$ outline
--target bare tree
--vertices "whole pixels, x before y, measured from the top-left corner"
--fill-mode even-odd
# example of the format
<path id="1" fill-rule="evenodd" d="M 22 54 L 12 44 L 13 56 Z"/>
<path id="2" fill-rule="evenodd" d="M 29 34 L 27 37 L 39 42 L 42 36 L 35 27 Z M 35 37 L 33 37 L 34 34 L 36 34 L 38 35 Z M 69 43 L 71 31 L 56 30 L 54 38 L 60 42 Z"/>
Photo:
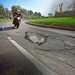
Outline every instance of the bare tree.
<path id="1" fill-rule="evenodd" d="M 60 15 L 63 16 L 63 2 L 59 4 Z"/>
<path id="2" fill-rule="evenodd" d="M 75 0 L 72 0 L 72 3 L 67 7 L 73 10 L 74 12 L 75 10 Z"/>
<path id="3" fill-rule="evenodd" d="M 75 12 L 75 0 L 73 0 L 73 9 Z"/>

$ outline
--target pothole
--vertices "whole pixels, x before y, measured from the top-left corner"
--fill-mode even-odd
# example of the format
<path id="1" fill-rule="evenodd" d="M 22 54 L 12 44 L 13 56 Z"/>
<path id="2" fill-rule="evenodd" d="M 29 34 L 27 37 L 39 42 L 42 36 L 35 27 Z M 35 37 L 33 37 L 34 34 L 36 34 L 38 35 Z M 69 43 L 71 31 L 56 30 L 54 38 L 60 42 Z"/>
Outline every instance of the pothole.
<path id="1" fill-rule="evenodd" d="M 58 50 L 62 50 L 60 51 L 65 50 L 71 50 L 75 48 L 75 41 L 74 43 L 72 40 L 68 40 L 68 42 L 66 39 L 62 39 L 62 38 L 55 36 L 57 37 L 51 36 L 51 37 L 45 34 L 38 33 L 34 32 L 25 32 L 25 40 L 26 38 L 29 42 L 34 44 L 34 49 L 37 49 L 45 51 L 55 50 L 53 51 Z M 71 41 L 72 41 L 73 42 L 69 42 Z M 36 44 L 38 45 L 35 45 Z"/>
<path id="2" fill-rule="evenodd" d="M 66 40 L 68 41 L 64 41 L 65 47 L 67 49 L 75 49 L 75 41 Z"/>
<path id="3" fill-rule="evenodd" d="M 46 43 L 48 36 L 38 33 L 32 32 L 25 32 L 25 39 L 26 39 L 30 42 L 34 43 L 35 44 L 41 45 L 45 43 Z"/>

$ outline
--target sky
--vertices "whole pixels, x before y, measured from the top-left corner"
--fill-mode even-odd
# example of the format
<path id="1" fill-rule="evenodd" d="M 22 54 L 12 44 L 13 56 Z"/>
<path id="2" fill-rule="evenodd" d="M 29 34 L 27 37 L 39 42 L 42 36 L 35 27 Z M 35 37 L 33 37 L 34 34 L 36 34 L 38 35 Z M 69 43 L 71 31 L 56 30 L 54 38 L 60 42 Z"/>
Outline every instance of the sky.
<path id="1" fill-rule="evenodd" d="M 58 3 L 63 0 L 0 0 L 0 4 L 3 4 L 5 8 L 6 7 L 7 8 L 10 9 L 12 5 L 13 6 L 13 5 L 20 5 L 23 8 L 27 9 L 27 10 L 33 10 L 35 12 L 36 10 L 37 12 L 41 12 L 43 16 L 43 15 L 46 16 L 48 13 L 53 13 L 55 10 Z M 69 0 L 66 0 L 67 3 L 68 5 Z M 70 1 L 71 1 L 71 0 Z M 65 2 L 64 2 L 65 3 Z M 66 4 L 65 5 L 66 5 Z"/>

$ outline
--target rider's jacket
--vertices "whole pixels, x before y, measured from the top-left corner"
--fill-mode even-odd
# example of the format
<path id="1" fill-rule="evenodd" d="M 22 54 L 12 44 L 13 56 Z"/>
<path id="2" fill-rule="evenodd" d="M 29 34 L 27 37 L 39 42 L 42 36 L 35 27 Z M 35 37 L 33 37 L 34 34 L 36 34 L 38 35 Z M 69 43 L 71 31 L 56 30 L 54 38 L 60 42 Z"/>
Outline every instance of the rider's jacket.
<path id="1" fill-rule="evenodd" d="M 20 17 L 22 17 L 21 13 L 14 12 L 13 14 L 13 18 Z"/>

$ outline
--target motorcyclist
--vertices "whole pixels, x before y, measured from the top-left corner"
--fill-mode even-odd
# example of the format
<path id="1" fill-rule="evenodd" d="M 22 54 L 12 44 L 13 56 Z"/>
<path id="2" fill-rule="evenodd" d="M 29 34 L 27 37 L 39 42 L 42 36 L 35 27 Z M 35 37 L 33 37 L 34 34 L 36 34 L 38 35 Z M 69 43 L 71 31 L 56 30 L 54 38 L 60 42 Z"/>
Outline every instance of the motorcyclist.
<path id="1" fill-rule="evenodd" d="M 19 10 L 15 10 L 17 11 L 13 12 L 13 23 L 15 26 L 16 27 L 15 23 L 16 25 L 17 23 L 17 18 L 19 17 L 20 18 L 19 22 L 21 22 L 22 14 L 21 16 L 21 11 Z"/>

